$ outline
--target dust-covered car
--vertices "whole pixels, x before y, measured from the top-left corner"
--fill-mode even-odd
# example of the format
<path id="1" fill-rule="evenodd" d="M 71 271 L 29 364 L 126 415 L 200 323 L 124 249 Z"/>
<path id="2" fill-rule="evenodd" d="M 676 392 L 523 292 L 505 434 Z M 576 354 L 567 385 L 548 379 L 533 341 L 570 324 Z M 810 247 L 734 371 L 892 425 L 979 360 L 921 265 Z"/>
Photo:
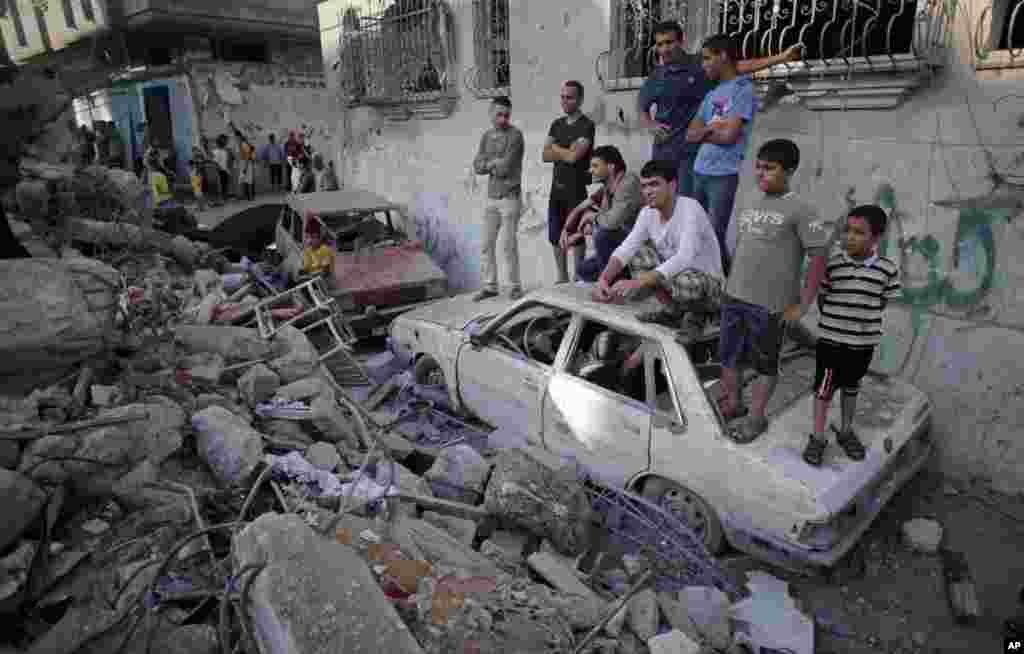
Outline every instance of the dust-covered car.
<path id="1" fill-rule="evenodd" d="M 286 272 L 294 279 L 300 276 L 303 262 L 303 242 L 307 220 L 319 220 L 324 239 L 335 244 L 334 272 L 329 279 L 329 288 L 358 337 L 381 336 L 387 333 L 387 326 L 396 315 L 429 301 L 444 297 L 449 293 L 447 275 L 430 257 L 420 243 L 408 237 L 410 228 L 401 207 L 371 192 L 360 190 L 337 191 L 290 195 L 280 214 L 275 230 L 275 244 Z"/>
<path id="2" fill-rule="evenodd" d="M 718 327 L 713 325 L 687 346 L 676 341 L 674 330 L 636 320 L 637 313 L 653 308 L 646 302 L 623 305 L 600 304 L 590 300 L 591 286 L 564 284 L 534 292 L 519 300 L 496 299 L 474 304 L 466 295 L 451 298 L 402 315 L 391 326 L 392 347 L 405 358 L 414 357 L 417 382 L 446 384 L 449 401 L 460 411 L 504 429 L 519 429 L 531 444 L 577 460 L 605 482 L 627 488 L 682 514 L 713 553 L 726 544 L 792 569 L 831 567 L 852 547 L 896 491 L 920 468 L 930 454 L 931 403 L 922 391 L 899 379 L 870 375 L 864 379 L 856 426 L 868 452 L 863 462 L 850 461 L 833 443 L 820 469 L 803 462 L 802 451 L 813 424 L 812 390 L 815 368 L 814 351 L 796 345 L 785 351 L 778 388 L 769 406 L 770 428 L 753 443 L 742 445 L 732 441 L 717 407 L 721 367 L 717 360 Z M 632 374 L 623 374 L 625 359 L 639 350 L 642 362 Z M 744 394 L 749 405 L 751 375 L 744 377 Z"/>

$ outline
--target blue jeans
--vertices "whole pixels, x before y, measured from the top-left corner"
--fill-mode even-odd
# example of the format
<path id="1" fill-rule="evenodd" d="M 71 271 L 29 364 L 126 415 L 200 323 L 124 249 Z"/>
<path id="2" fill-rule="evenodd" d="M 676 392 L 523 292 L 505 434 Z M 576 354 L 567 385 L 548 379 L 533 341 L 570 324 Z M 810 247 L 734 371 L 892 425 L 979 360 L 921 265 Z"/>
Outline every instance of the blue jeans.
<path id="1" fill-rule="evenodd" d="M 695 199 L 695 174 L 693 168 L 695 156 L 684 155 L 679 160 L 677 172 L 677 185 L 678 183 L 677 195 L 693 198 Z"/>
<path id="2" fill-rule="evenodd" d="M 576 268 L 576 276 L 579 281 L 596 282 L 598 278 L 608 263 L 614 250 L 624 241 L 632 226 L 626 228 L 614 229 L 597 228 L 594 232 L 595 255 L 578 264 Z"/>
<path id="3" fill-rule="evenodd" d="M 731 260 L 726 244 L 728 229 L 738 185 L 738 175 L 729 175 L 713 176 L 694 173 L 694 193 L 692 197 L 702 205 L 707 213 L 718 239 L 723 263 L 723 270 L 728 276 Z"/>

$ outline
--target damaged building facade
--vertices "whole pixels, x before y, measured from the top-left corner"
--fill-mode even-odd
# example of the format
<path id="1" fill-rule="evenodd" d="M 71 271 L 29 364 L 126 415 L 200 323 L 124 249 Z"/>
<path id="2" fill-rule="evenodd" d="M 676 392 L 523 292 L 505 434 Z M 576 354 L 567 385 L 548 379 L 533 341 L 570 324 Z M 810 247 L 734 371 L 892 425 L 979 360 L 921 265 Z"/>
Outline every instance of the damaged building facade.
<path id="1" fill-rule="evenodd" d="M 408 206 L 422 238 L 457 289 L 478 287 L 481 216 L 487 183 L 470 169 L 481 133 L 489 126 L 488 99 L 503 93 L 512 97 L 513 123 L 525 132 L 526 148 L 519 240 L 526 287 L 550 283 L 556 276 L 544 229 L 552 167 L 541 162 L 541 150 L 550 124 L 559 114 L 559 85 L 575 78 L 587 87 L 583 109 L 597 124 L 597 144 L 616 144 L 634 170 L 650 155 L 650 136 L 639 127 L 635 96 L 650 67 L 651 24 L 664 17 L 684 23 L 691 51 L 708 34 L 725 31 L 741 37 L 745 56 L 764 56 L 801 40 L 806 46 L 805 62 L 774 67 L 760 77 L 761 104 L 740 185 L 738 203 L 755 195 L 750 152 L 769 137 L 794 139 L 804 154 L 794 185 L 828 217 L 837 218 L 856 203 L 878 202 L 893 218 L 885 249 L 902 264 L 904 293 L 890 313 L 888 333 L 873 365 L 878 372 L 903 376 L 930 393 L 936 405 L 935 428 L 942 468 L 961 477 L 981 477 L 1005 492 L 1024 491 L 1024 448 L 1017 437 L 1024 424 L 1024 364 L 1004 356 L 1024 344 L 1024 256 L 1021 149 L 1024 106 L 1014 93 L 1022 76 L 1024 31 L 1014 0 L 825 2 L 787 0 L 771 3 L 611 0 L 547 3 L 522 0 L 332 0 L 317 6 L 327 83 L 339 100 L 334 151 L 343 186 L 366 188 Z"/>
<path id="2" fill-rule="evenodd" d="M 74 117 L 79 126 L 108 121 L 115 124 L 126 147 L 128 162 L 141 158 L 147 138 L 170 155 L 177 172 L 186 177 L 193 148 L 203 135 L 214 140 L 219 133 L 230 134 L 229 120 L 256 144 L 265 143 L 270 132 L 283 142 L 291 130 L 304 130 L 308 142 L 321 151 L 329 151 L 337 100 L 327 90 L 322 71 L 313 4 L 298 7 L 282 2 L 251 3 L 244 6 L 220 7 L 212 13 L 204 4 L 186 1 L 169 3 L 93 0 L 41 3 L 24 0 L 10 0 L 0 24 L 9 58 L 19 65 L 47 56 L 66 70 L 88 67 L 109 71 L 109 78 L 74 102 Z M 265 187 L 269 179 L 256 178 L 258 187 Z M 261 166 L 257 175 L 268 176 Z"/>

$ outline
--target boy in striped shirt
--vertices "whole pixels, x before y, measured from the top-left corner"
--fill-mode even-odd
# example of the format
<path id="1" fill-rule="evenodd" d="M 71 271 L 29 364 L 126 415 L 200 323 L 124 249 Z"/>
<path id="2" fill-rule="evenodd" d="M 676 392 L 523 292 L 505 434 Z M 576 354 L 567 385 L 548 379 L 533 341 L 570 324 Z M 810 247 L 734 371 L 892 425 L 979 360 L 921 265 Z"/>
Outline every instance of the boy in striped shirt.
<path id="1" fill-rule="evenodd" d="M 837 249 L 828 260 L 819 298 L 820 314 L 814 404 L 815 428 L 802 456 L 809 465 L 820 466 L 827 446 L 825 423 L 835 388 L 841 389 L 841 429 L 837 430 L 837 442 L 850 459 L 858 461 L 865 459 L 865 447 L 852 429 L 860 381 L 869 368 L 875 349 L 882 335 L 883 312 L 889 300 L 899 296 L 901 289 L 898 267 L 892 260 L 878 254 L 877 246 L 887 224 L 887 217 L 883 209 L 875 205 L 862 205 L 851 210 L 846 220 L 845 249 Z"/>

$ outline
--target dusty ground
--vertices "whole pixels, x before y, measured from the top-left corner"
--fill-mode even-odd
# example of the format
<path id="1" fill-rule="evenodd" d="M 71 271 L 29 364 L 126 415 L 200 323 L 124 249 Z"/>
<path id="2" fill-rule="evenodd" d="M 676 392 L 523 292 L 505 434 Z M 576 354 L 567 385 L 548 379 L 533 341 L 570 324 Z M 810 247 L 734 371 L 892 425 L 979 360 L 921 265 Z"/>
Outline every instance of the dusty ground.
<path id="1" fill-rule="evenodd" d="M 923 473 L 910 482 L 893 500 L 862 540 L 865 564 L 862 575 L 843 584 L 829 585 L 819 579 L 798 578 L 742 556 L 730 561 L 728 567 L 735 571 L 763 569 L 789 581 L 794 594 L 802 598 L 804 609 L 818 618 L 817 654 L 920 653 L 959 653 L 984 654 L 1002 651 L 1002 622 L 1015 612 L 1017 592 L 1024 582 L 1024 500 L 994 494 L 979 486 L 970 487 L 948 483 L 937 473 Z M 983 616 L 974 627 L 960 626 L 952 620 L 939 557 L 911 552 L 901 541 L 900 525 L 916 516 L 936 519 L 945 527 L 944 544 L 966 554 L 975 582 Z"/>

